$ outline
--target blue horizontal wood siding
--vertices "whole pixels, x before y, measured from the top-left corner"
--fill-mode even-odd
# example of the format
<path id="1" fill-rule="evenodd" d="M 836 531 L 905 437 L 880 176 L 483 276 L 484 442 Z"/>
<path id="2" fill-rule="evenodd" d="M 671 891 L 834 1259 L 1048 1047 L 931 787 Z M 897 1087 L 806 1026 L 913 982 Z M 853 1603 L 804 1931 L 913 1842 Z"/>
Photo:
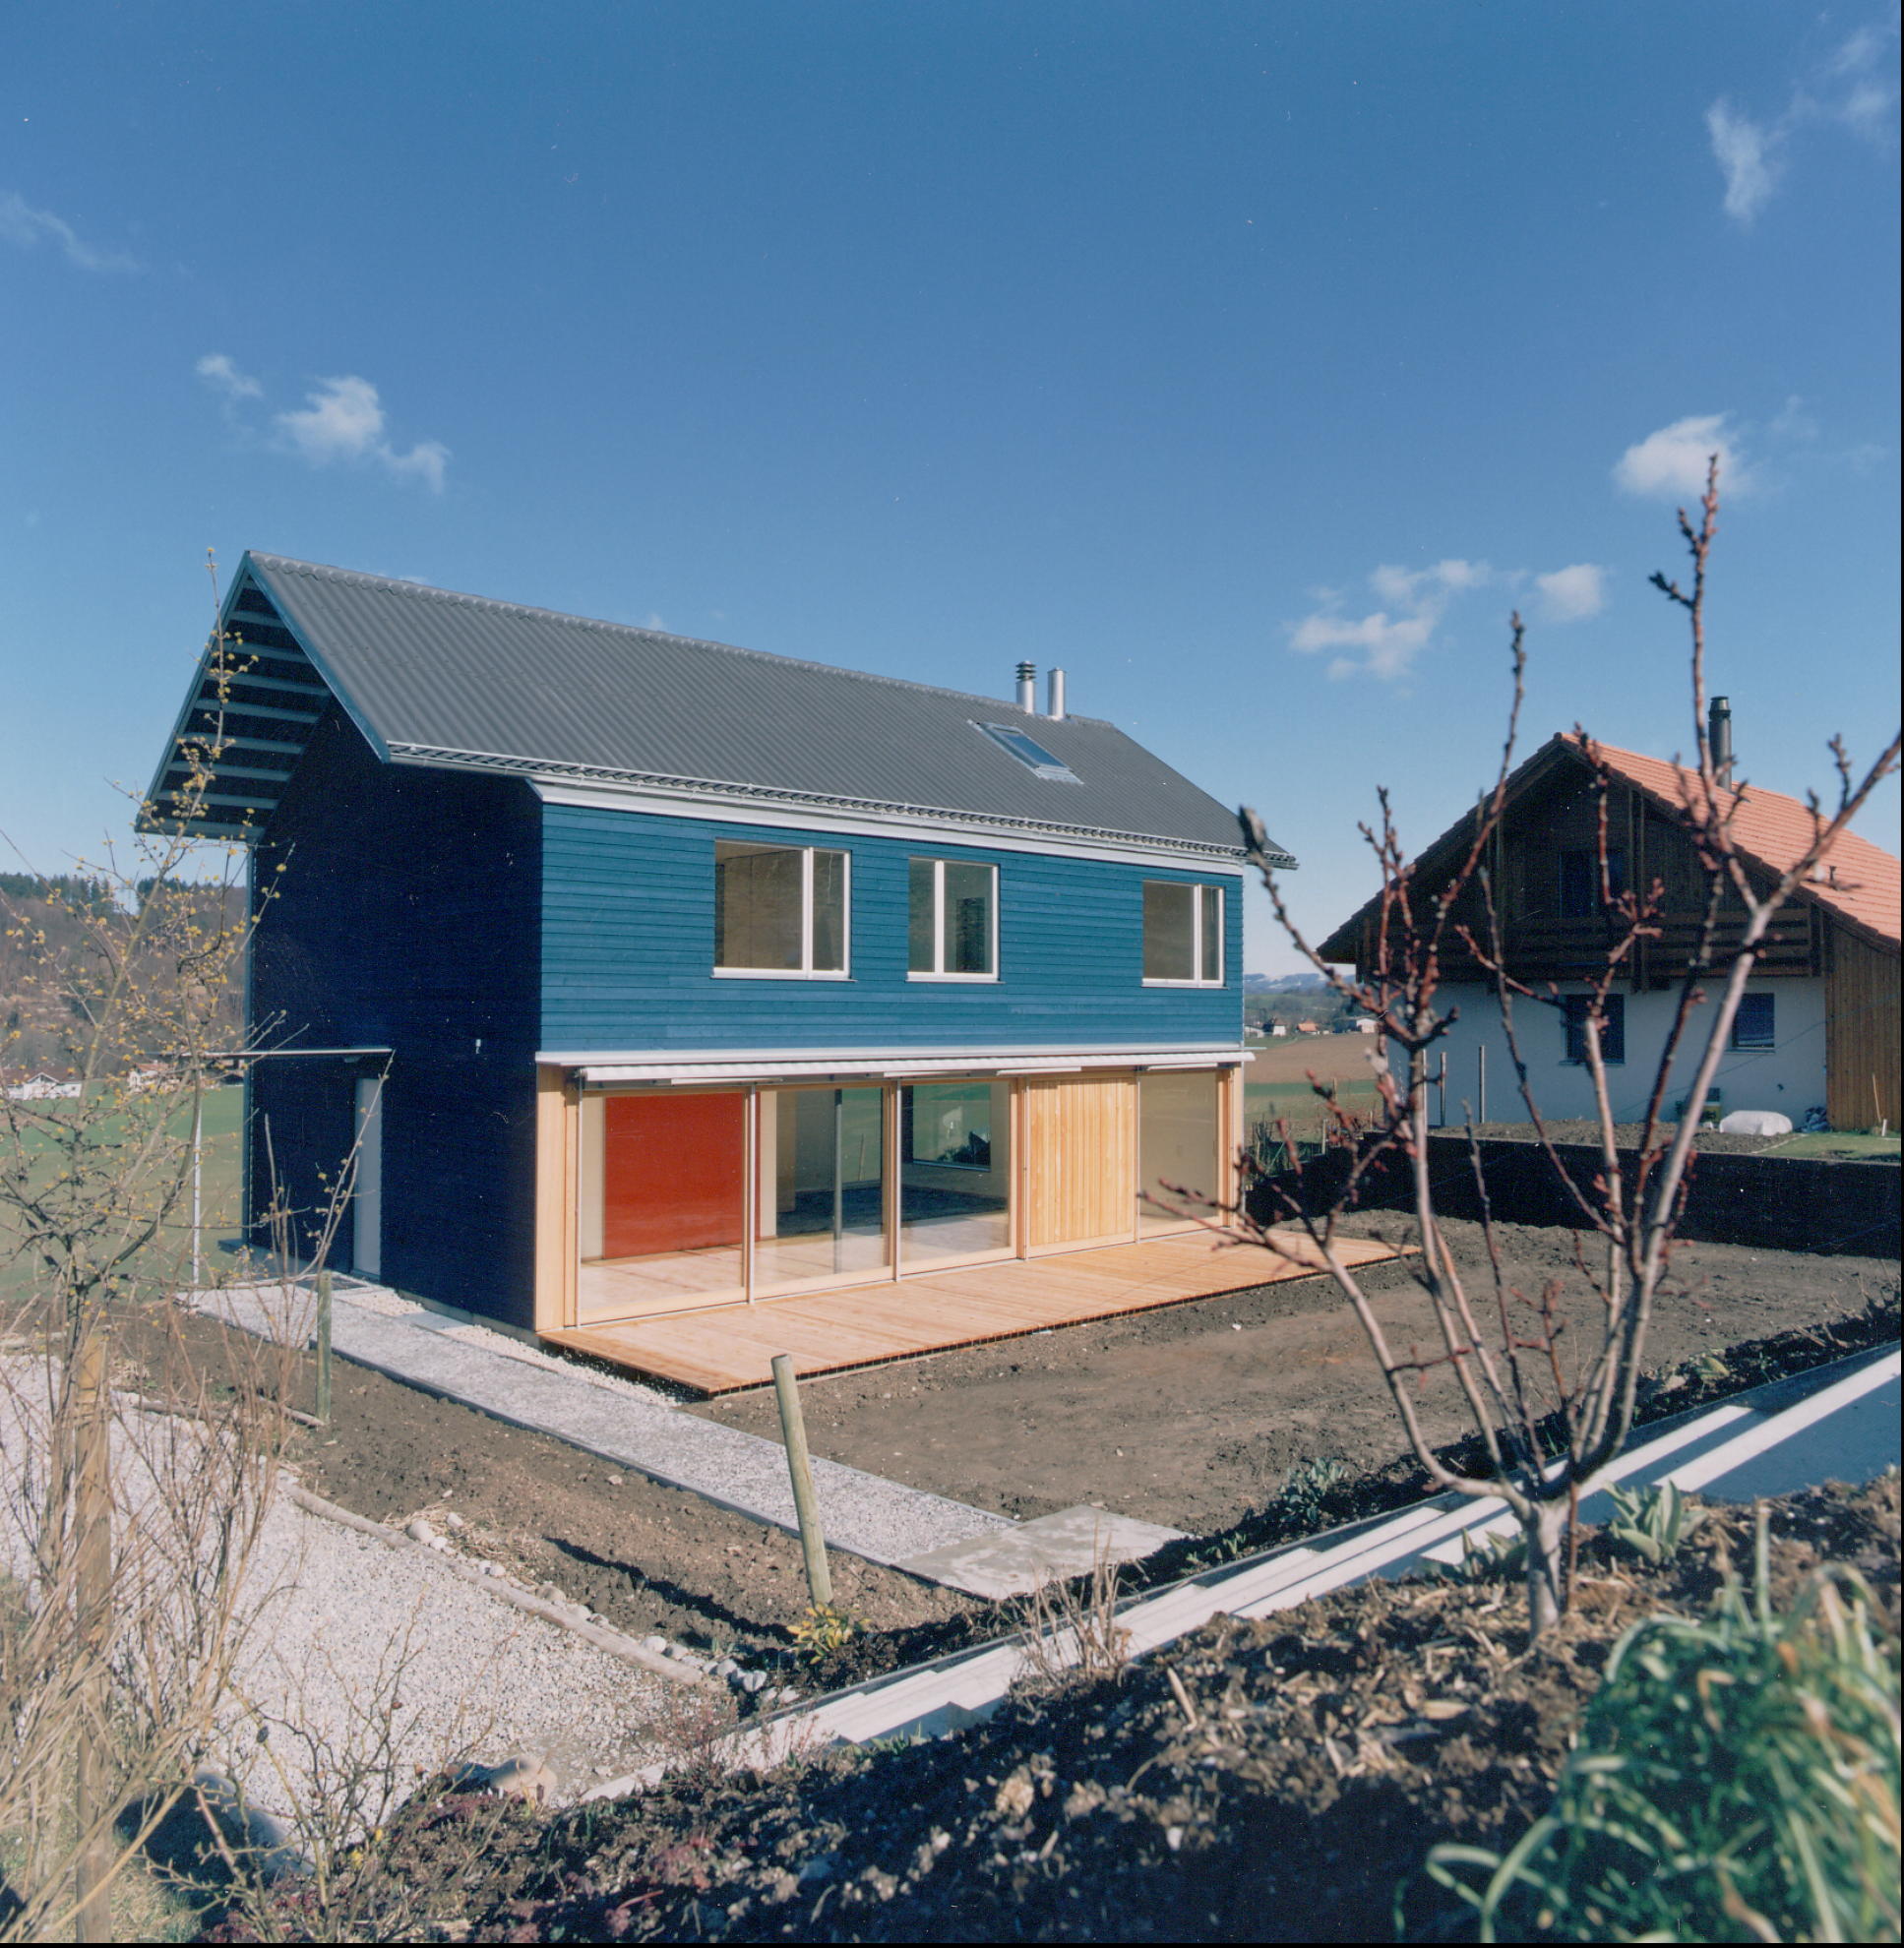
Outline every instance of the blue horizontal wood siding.
<path id="1" fill-rule="evenodd" d="M 396 1051 L 384 1095 L 382 1278 L 403 1291 L 528 1325 L 532 1311 L 535 1044 L 539 980 L 538 802 L 522 782 L 380 763 L 348 722 L 334 712 L 316 732 L 255 855 L 254 883 L 263 901 L 252 954 L 251 1018 L 262 1041 L 295 1047 L 387 1046 Z M 351 1139 L 353 1079 L 378 1065 L 289 1057 L 254 1065 L 250 1147 L 250 1208 L 261 1212 L 269 1190 L 265 1130 L 288 1200 L 307 1214 L 318 1208 Z M 355 1245 L 346 1219 L 332 1261 L 347 1268 Z"/>
<path id="2" fill-rule="evenodd" d="M 740 1048 L 969 1047 L 975 1052 L 1051 1044 L 1094 1047 L 1236 1044 L 1242 1032 L 1240 878 L 1072 857 L 710 822 L 616 810 L 549 805 L 542 811 L 542 1048 L 551 1052 Z M 851 854 L 850 979 L 811 981 L 713 976 L 715 839 L 839 848 Z M 913 857 L 983 861 L 1000 870 L 999 981 L 991 983 L 910 981 L 907 977 L 908 860 Z M 1150 878 L 1226 885 L 1226 984 L 1220 988 L 1146 988 L 1142 981 L 1142 883 Z"/>

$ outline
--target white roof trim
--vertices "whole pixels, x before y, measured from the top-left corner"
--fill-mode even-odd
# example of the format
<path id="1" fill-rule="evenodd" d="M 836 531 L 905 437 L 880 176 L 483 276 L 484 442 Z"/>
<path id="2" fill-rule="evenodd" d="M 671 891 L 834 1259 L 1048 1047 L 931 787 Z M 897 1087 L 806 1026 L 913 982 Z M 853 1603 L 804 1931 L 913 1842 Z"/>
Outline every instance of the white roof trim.
<path id="1" fill-rule="evenodd" d="M 1176 871 L 1241 878 L 1245 867 L 1241 850 L 1191 841 L 952 811 L 834 801 L 775 792 L 768 788 L 691 784 L 591 782 L 531 770 L 527 782 L 544 803 L 756 825 L 783 825 L 916 840 L 923 836 L 943 845 L 1152 863 Z M 404 761 L 404 747 L 397 747 L 399 761 Z"/>

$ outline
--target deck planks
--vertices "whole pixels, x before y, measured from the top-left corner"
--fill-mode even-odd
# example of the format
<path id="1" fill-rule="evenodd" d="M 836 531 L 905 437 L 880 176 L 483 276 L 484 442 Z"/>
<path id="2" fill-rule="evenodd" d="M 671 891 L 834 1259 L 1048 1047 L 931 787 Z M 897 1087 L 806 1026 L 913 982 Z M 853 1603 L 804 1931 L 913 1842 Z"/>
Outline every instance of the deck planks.
<path id="1" fill-rule="evenodd" d="M 723 1306 L 615 1325 L 582 1326 L 544 1334 L 559 1344 L 711 1396 L 767 1383 L 774 1355 L 789 1352 L 801 1376 L 883 1363 L 1168 1306 L 1316 1274 L 1320 1267 L 1307 1242 L 1291 1236 L 1285 1242 L 1303 1263 L 1251 1245 L 1217 1251 L 1202 1233 L 1030 1259 L 997 1262 L 886 1283 Z M 1336 1248 L 1348 1264 L 1365 1264 L 1396 1255 L 1395 1248 L 1370 1240 L 1338 1240 Z"/>

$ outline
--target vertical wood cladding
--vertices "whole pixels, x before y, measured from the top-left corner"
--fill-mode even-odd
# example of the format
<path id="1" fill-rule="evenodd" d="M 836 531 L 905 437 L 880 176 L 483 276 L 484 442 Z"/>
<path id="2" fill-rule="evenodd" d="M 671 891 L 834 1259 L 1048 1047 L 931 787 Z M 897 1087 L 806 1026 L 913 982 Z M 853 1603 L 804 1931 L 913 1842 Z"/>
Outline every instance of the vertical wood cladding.
<path id="1" fill-rule="evenodd" d="M 1832 929 L 1827 976 L 1827 1116 L 1834 1129 L 1868 1128 L 1887 1118 L 1894 1131 L 1900 1125 L 1900 956 L 1866 944 L 1842 928 Z"/>
<path id="2" fill-rule="evenodd" d="M 1023 1088 L 1026 1111 L 1025 1197 L 1027 1242 L 1030 1249 L 1132 1238 L 1136 1232 L 1136 1078 L 1127 1075 L 1027 1078 Z"/>
<path id="3" fill-rule="evenodd" d="M 262 904 L 250 981 L 253 1035 L 270 1047 L 390 1046 L 395 1052 L 384 1095 L 383 1279 L 403 1291 L 529 1325 L 533 1280 L 539 844 L 537 801 L 522 782 L 382 764 L 338 711 L 321 723 L 259 847 L 253 875 Z M 253 1212 L 263 1211 L 268 1193 L 267 1138 L 308 1249 L 311 1216 L 348 1148 L 354 1067 L 338 1059 L 283 1058 L 255 1065 L 249 1153 Z M 347 1218 L 331 1260 L 348 1266 L 352 1245 Z"/>
<path id="4" fill-rule="evenodd" d="M 1240 877 L 946 844 L 926 833 L 911 842 L 554 805 L 543 808 L 543 1048 L 550 1051 L 970 1046 L 975 1052 L 1053 1044 L 1101 1046 L 1238 1043 L 1242 1030 L 1242 921 Z M 840 982 L 713 977 L 715 838 L 843 848 L 851 854 L 849 978 Z M 908 862 L 914 855 L 996 865 L 1000 891 L 998 981 L 935 983 L 907 979 Z M 1225 888 L 1225 982 L 1220 988 L 1146 988 L 1142 982 L 1142 883 L 1147 878 L 1221 883 Z"/>

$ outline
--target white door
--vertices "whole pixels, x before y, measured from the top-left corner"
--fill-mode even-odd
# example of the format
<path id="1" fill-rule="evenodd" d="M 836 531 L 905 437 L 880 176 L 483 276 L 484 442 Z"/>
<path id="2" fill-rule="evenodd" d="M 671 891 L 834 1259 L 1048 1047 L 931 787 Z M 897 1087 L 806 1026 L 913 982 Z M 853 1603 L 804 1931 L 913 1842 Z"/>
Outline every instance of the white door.
<path id="1" fill-rule="evenodd" d="M 375 1280 L 381 1276 L 382 1077 L 359 1077 L 355 1085 L 355 1135 L 357 1147 L 353 1202 L 353 1269 L 361 1276 Z"/>

